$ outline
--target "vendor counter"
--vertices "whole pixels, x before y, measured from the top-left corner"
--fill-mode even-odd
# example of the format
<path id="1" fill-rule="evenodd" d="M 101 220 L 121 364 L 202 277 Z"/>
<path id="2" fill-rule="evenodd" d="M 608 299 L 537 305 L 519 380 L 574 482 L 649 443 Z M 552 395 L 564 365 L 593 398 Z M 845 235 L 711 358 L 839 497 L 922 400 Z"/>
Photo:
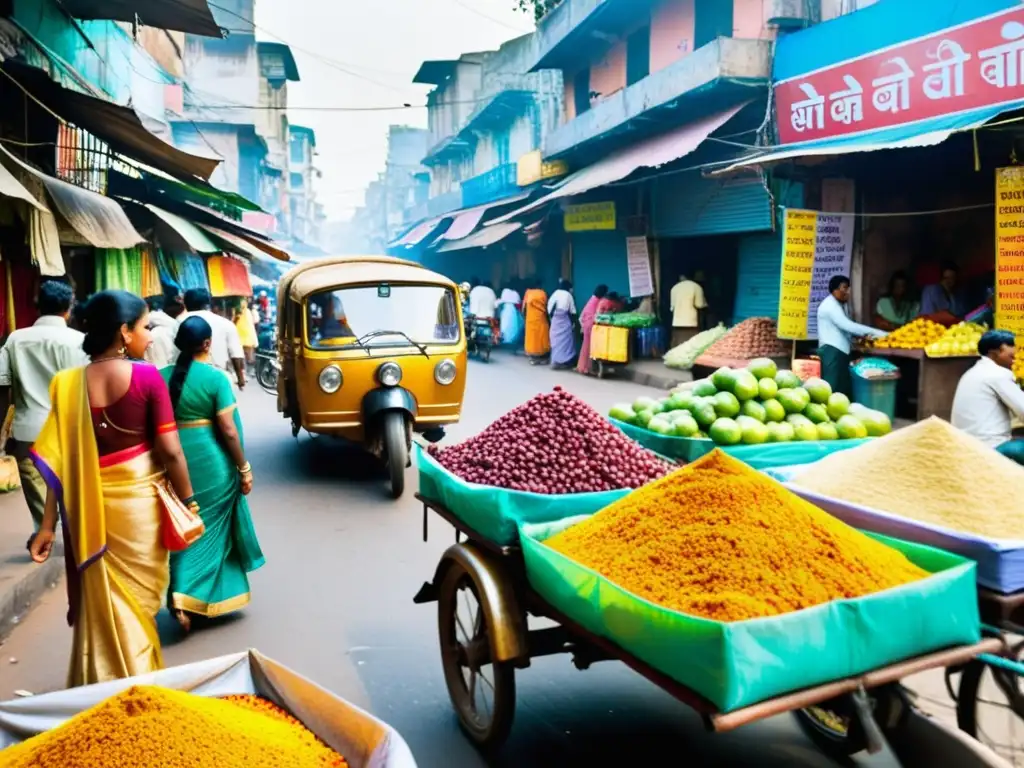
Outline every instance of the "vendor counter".
<path id="1" fill-rule="evenodd" d="M 978 356 L 933 358 L 927 356 L 924 350 L 888 349 L 860 348 L 859 352 L 863 356 L 877 357 L 887 359 L 900 368 L 901 379 L 898 395 L 897 416 L 918 421 L 937 416 L 945 420 L 950 420 L 954 395 L 961 376 L 977 362 Z"/>

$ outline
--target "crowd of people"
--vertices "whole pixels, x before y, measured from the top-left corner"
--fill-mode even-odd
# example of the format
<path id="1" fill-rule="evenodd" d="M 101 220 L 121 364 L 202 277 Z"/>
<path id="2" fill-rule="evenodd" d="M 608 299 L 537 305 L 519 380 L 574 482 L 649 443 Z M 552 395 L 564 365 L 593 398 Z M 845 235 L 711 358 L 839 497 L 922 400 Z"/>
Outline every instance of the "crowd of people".
<path id="1" fill-rule="evenodd" d="M 254 346 L 256 320 L 244 303 L 233 320 L 213 311 L 209 292 L 167 286 L 160 308 L 152 310 L 143 299 L 126 291 L 104 290 L 77 307 L 70 284 L 46 279 L 38 291 L 39 321 L 11 334 L 0 351 L 0 397 L 14 408 L 11 449 L 16 458 L 34 530 L 26 545 L 34 561 L 46 562 L 60 532 L 68 575 L 69 623 L 74 631 L 68 685 L 77 686 L 143 674 L 162 667 L 156 616 L 165 605 L 187 633 L 197 620 L 211 619 L 243 609 L 250 600 L 248 575 L 265 563 L 246 500 L 253 487 L 253 470 L 246 457 L 236 392 L 246 386 L 245 350 Z M 187 548 L 169 552 L 169 532 L 185 515 L 203 534 Z"/>

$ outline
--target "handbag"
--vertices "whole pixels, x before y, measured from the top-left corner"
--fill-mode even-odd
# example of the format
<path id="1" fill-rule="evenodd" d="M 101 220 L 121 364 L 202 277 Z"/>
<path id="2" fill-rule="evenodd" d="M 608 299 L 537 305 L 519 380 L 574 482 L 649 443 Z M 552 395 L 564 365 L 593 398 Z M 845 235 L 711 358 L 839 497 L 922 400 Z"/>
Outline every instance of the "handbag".
<path id="1" fill-rule="evenodd" d="M 201 517 L 186 506 L 177 495 L 165 477 L 154 483 L 162 510 L 162 539 L 165 548 L 172 552 L 178 552 L 186 549 L 202 536 L 205 531 L 205 525 Z"/>

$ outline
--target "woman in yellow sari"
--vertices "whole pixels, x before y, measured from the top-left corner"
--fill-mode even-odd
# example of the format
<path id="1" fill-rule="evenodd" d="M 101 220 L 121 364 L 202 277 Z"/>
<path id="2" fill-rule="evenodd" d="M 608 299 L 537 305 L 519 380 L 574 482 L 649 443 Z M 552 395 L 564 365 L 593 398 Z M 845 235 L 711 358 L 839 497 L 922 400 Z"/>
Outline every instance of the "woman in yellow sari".
<path id="1" fill-rule="evenodd" d="M 548 306 L 548 298 L 546 293 L 541 287 L 540 279 L 534 279 L 523 297 L 523 312 L 525 324 L 525 336 L 524 349 L 532 364 L 538 364 L 544 362 L 550 354 L 550 347 Z"/>
<path id="2" fill-rule="evenodd" d="M 31 453 L 49 488 L 42 527 L 32 546 L 32 559 L 43 563 L 51 552 L 58 516 L 62 523 L 68 581 L 69 623 L 74 629 L 68 687 L 129 677 L 160 669 L 163 663 L 155 619 L 169 583 L 168 554 L 162 542 L 163 509 L 156 488 L 166 477 L 185 504 L 197 511 L 166 385 L 154 366 L 140 361 L 150 342 L 147 307 L 140 298 L 124 291 L 105 291 L 95 295 L 86 308 L 84 350 L 93 361 L 87 366 L 58 373 L 51 385 L 52 411 Z"/>

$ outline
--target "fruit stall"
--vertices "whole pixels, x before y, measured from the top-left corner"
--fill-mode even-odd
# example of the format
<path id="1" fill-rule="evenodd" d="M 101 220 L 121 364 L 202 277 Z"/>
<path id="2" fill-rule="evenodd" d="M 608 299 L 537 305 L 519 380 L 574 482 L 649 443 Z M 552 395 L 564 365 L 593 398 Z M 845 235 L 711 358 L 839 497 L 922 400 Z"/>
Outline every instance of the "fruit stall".
<path id="1" fill-rule="evenodd" d="M 770 358 L 752 360 L 743 368 L 720 368 L 708 377 L 658 399 L 642 396 L 632 403 L 613 405 L 608 418 L 628 435 L 656 453 L 688 464 L 718 447 L 758 469 L 810 462 L 857 445 L 867 438 L 882 436 L 892 430 L 888 415 L 852 402 L 842 393 L 833 393 L 828 383 L 816 377 L 803 381 L 792 371 L 779 368 Z"/>
<path id="2" fill-rule="evenodd" d="M 901 400 L 897 411 L 911 420 L 920 421 L 935 416 L 948 420 L 951 414 L 953 398 L 960 378 L 977 360 L 977 342 L 984 330 L 982 326 L 971 323 L 960 323 L 949 328 L 925 318 L 918 318 L 881 339 L 859 348 L 862 352 L 888 359 L 899 368 L 905 387 L 901 387 Z"/>
<path id="3" fill-rule="evenodd" d="M 1004 766 L 992 753 L 917 711 L 897 682 L 912 673 L 963 664 L 985 652 L 1001 652 L 1001 639 L 982 639 L 973 562 L 967 558 L 895 538 L 862 532 L 840 521 L 774 479 L 717 449 L 685 467 L 675 467 L 636 443 L 571 394 L 558 390 L 532 398 L 462 444 L 417 453 L 426 539 L 430 512 L 454 526 L 459 535 L 414 599 L 417 604 L 436 603 L 442 666 L 450 698 L 465 734 L 481 748 L 497 749 L 511 731 L 516 705 L 516 680 L 538 657 L 569 653 L 580 670 L 600 661 L 619 661 L 702 714 L 709 730 L 722 733 L 781 713 L 843 706 L 869 749 L 891 746 L 901 764 Z M 716 392 L 768 410 L 767 401 L 819 406 L 844 419 L 851 407 L 809 382 L 786 387 L 745 370 L 717 373 Z M 900 717 L 874 719 L 874 712 L 901 711 Z M 529 616 L 548 620 L 531 628 Z"/>

